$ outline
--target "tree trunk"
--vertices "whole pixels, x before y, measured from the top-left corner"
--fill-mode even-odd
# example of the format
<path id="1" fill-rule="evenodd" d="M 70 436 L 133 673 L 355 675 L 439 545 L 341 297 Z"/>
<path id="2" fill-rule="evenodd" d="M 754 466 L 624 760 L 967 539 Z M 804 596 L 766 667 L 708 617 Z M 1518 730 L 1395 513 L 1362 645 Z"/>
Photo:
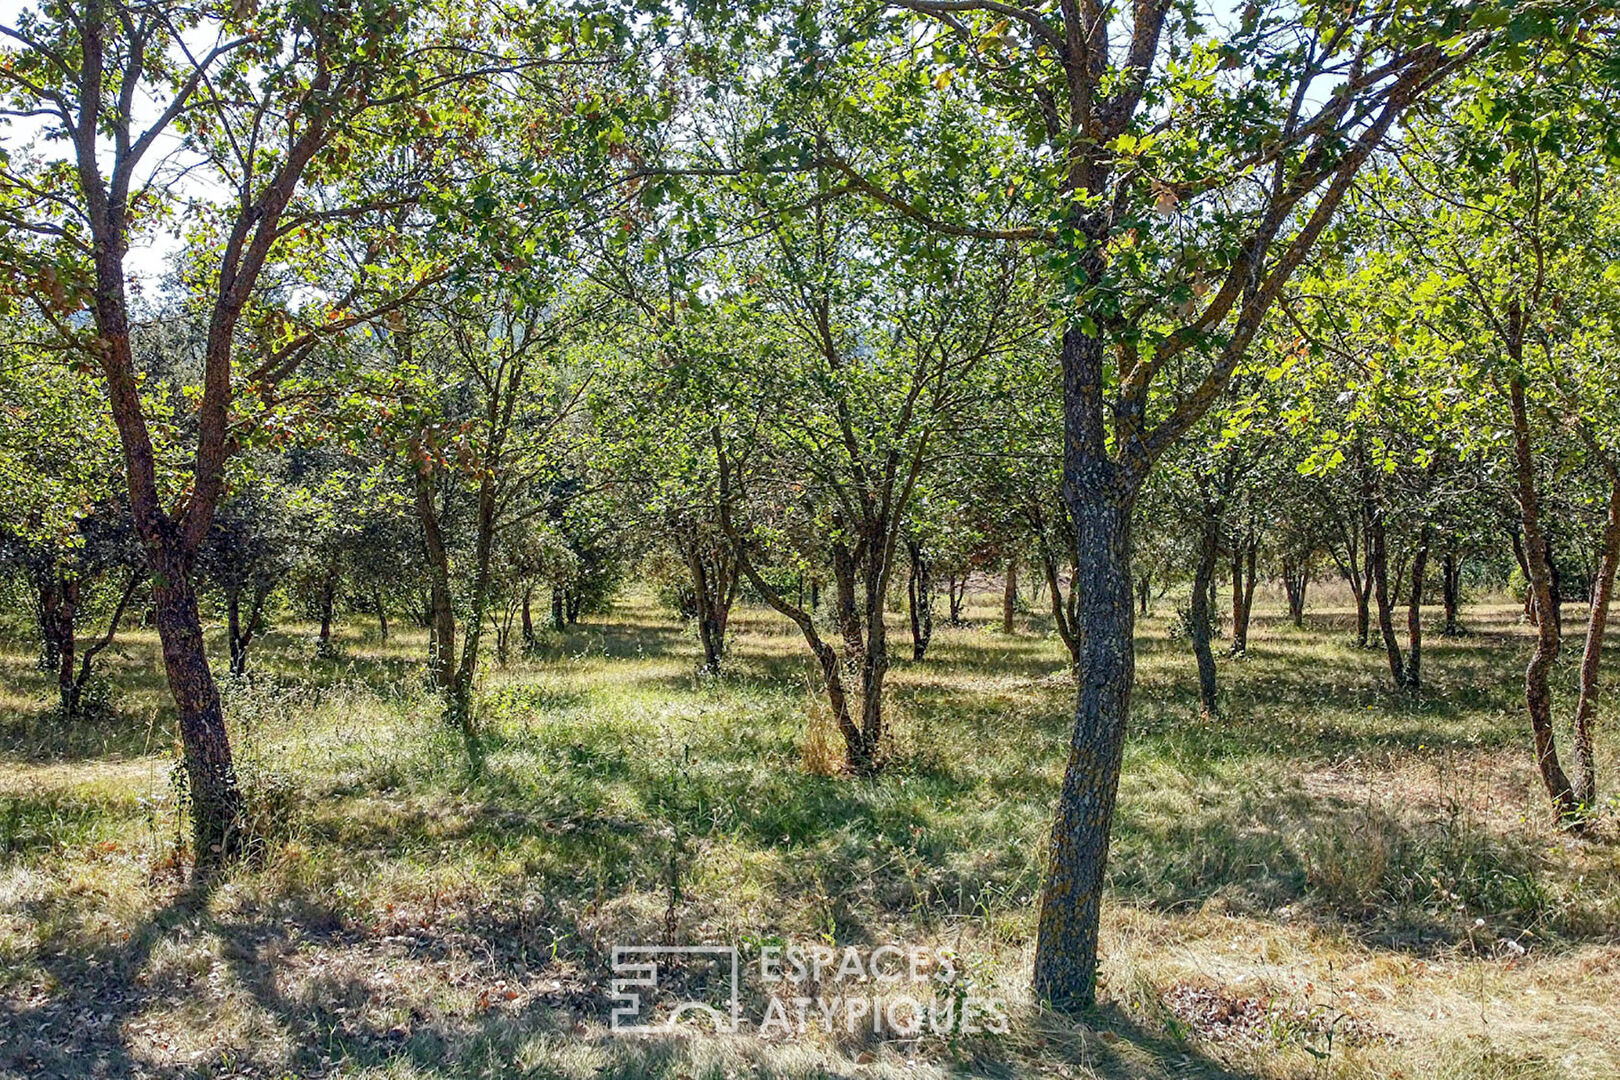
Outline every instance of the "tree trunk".
<path id="1" fill-rule="evenodd" d="M 531 603 L 534 587 L 532 583 L 525 585 L 521 606 L 521 630 L 525 650 L 532 650 L 536 647 L 537 643 L 532 616 Z"/>
<path id="2" fill-rule="evenodd" d="M 78 715 L 79 685 L 75 679 L 74 666 L 77 649 L 76 626 L 81 589 L 80 579 L 63 576 L 60 585 L 59 602 L 56 609 L 57 665 L 59 699 L 64 716 L 71 718 Z"/>
<path id="3" fill-rule="evenodd" d="M 36 617 L 40 634 L 41 650 L 37 665 L 42 671 L 57 672 L 60 667 L 60 629 L 61 581 L 55 562 L 35 569 L 36 591 Z"/>
<path id="4" fill-rule="evenodd" d="M 323 656 L 332 654 L 331 634 L 338 574 L 334 559 L 329 565 L 321 586 L 320 603 L 320 625 L 318 647 L 318 653 Z"/>
<path id="5" fill-rule="evenodd" d="M 389 638 L 389 625 L 384 595 L 380 589 L 373 589 L 373 595 L 374 605 L 378 619 L 380 639 L 386 642 Z"/>
<path id="6" fill-rule="evenodd" d="M 191 585 L 188 561 L 166 553 L 167 558 L 152 573 L 154 606 L 168 684 L 176 704 L 190 790 L 196 867 L 204 877 L 236 852 L 240 839 L 236 831 L 242 802 L 234 771 L 232 754 L 218 691 L 209 667 L 195 593 Z"/>
<path id="7" fill-rule="evenodd" d="M 1149 606 L 1151 594 L 1152 576 L 1151 571 L 1145 571 L 1138 577 L 1137 586 L 1137 594 L 1139 609 L 1139 615 L 1146 617 L 1149 613 Z"/>
<path id="8" fill-rule="evenodd" d="M 145 576 L 137 572 L 131 572 L 128 582 L 109 619 L 107 628 L 102 637 L 83 650 L 78 675 L 73 679 L 70 691 L 71 714 L 76 716 L 82 702 L 83 691 L 91 676 L 94 657 L 113 642 L 128 604 Z"/>
<path id="9" fill-rule="evenodd" d="M 858 775 L 873 775 L 881 766 L 880 755 L 885 734 L 883 707 L 883 687 L 889 663 L 885 612 L 890 569 L 896 541 L 886 520 L 868 522 L 863 572 L 864 598 L 865 647 L 861 656 L 862 688 L 862 706 L 861 743 L 858 757 L 853 751 L 850 756 L 850 768 Z"/>
<path id="10" fill-rule="evenodd" d="M 456 633 L 449 574 L 449 561 L 434 500 L 430 467 L 419 445 L 413 444 L 413 469 L 418 520 L 421 526 L 429 580 L 430 644 L 429 666 L 434 686 L 441 692 L 453 689 Z"/>
<path id="11" fill-rule="evenodd" d="M 924 659 L 931 638 L 933 626 L 933 586 L 928 559 L 917 542 L 908 540 L 907 545 L 910 561 L 910 570 L 908 578 L 908 606 L 912 638 L 913 661 L 920 661 Z"/>
<path id="12" fill-rule="evenodd" d="M 1514 525 L 1507 529 L 1515 558 L 1526 584 L 1523 605 L 1523 615 L 1526 621 L 1534 625 L 1537 621 L 1534 591 L 1530 583 L 1530 568 L 1524 549 L 1518 525 Z"/>
<path id="13" fill-rule="evenodd" d="M 1200 545 L 1199 562 L 1196 568 L 1192 588 L 1188 622 L 1189 634 L 1197 663 L 1201 706 L 1206 716 L 1217 717 L 1219 713 L 1217 698 L 1217 672 L 1210 641 L 1211 615 L 1208 587 L 1214 576 L 1219 554 L 1219 513 L 1207 510 Z"/>
<path id="14" fill-rule="evenodd" d="M 1379 627 L 1395 687 L 1400 690 L 1407 685 L 1404 658 L 1394 630 L 1392 603 L 1389 588 L 1389 571 L 1386 533 L 1381 508 L 1376 508 L 1368 518 L 1368 530 L 1371 538 L 1367 571 L 1372 581 L 1377 610 Z"/>
<path id="15" fill-rule="evenodd" d="M 1130 566 L 1131 499 L 1111 462 L 1096 453 L 1065 469 L 1079 556 L 1079 620 L 1082 655 L 1074 727 L 1051 836 L 1048 870 L 1041 897 L 1033 983 L 1037 996 L 1060 1008 L 1090 1007 L 1094 1000 L 1100 917 L 1112 820 L 1115 808 L 1129 702 L 1134 676 L 1134 613 Z M 1076 347 L 1077 330 L 1066 333 L 1066 354 Z"/>
<path id="16" fill-rule="evenodd" d="M 1454 546 L 1449 543 L 1443 555 L 1441 579 L 1444 614 L 1443 636 L 1452 637 L 1462 634 L 1458 619 L 1460 603 L 1461 560 L 1457 557 Z"/>
<path id="17" fill-rule="evenodd" d="M 1257 540 L 1251 531 L 1242 535 L 1234 535 L 1232 555 L 1232 578 L 1233 588 L 1232 605 L 1233 617 L 1231 653 L 1235 658 L 1245 654 L 1255 583 L 1255 571 Z"/>
<path id="18" fill-rule="evenodd" d="M 1540 523 L 1539 500 L 1535 485 L 1535 469 L 1522 376 L 1512 375 L 1508 384 L 1514 434 L 1516 479 L 1529 581 L 1538 610 L 1537 643 L 1525 673 L 1526 703 L 1532 729 L 1536 761 L 1556 819 L 1561 822 L 1570 820 L 1578 810 L 1578 800 L 1558 758 L 1552 718 L 1549 674 L 1562 645 L 1552 600 L 1552 572 Z M 1517 325 L 1518 315 L 1516 307 L 1509 314 Z"/>
<path id="19" fill-rule="evenodd" d="M 1562 608 L 1563 598 L 1562 577 L 1554 551 L 1550 535 L 1544 535 L 1543 540 L 1545 551 L 1545 563 L 1548 571 L 1550 597 L 1547 609 L 1551 614 L 1553 623 L 1559 634 L 1562 634 Z"/>
<path id="20" fill-rule="evenodd" d="M 1405 670 L 1405 689 L 1415 696 L 1421 689 L 1422 630 L 1421 607 L 1424 590 L 1425 571 L 1430 549 L 1432 529 L 1430 525 L 1424 524 L 1421 529 L 1418 546 L 1413 558 L 1408 600 L 1408 646 Z"/>
<path id="21" fill-rule="evenodd" d="M 1002 618 L 1002 632 L 1010 636 L 1014 631 L 1014 620 L 1018 592 L 1017 571 L 1018 563 L 1016 557 L 1009 557 L 1005 573 Z"/>
<path id="22" fill-rule="evenodd" d="M 1304 625 L 1304 618 L 1306 590 L 1310 574 L 1310 555 L 1297 559 L 1286 559 L 1283 568 L 1283 581 L 1292 624 L 1297 628 L 1302 629 Z"/>
<path id="23" fill-rule="evenodd" d="M 1596 802 L 1596 782 L 1592 726 L 1601 689 L 1599 675 L 1602 648 L 1617 566 L 1620 562 L 1620 477 L 1612 480 L 1600 562 L 1593 588 L 1588 627 L 1580 674 L 1579 697 L 1574 721 L 1573 748 L 1576 775 L 1573 787 L 1575 801 L 1589 810 Z"/>
<path id="24" fill-rule="evenodd" d="M 560 633 L 566 629 L 566 619 L 564 591 L 560 585 L 553 588 L 551 607 L 551 614 L 554 631 Z"/>
<path id="25" fill-rule="evenodd" d="M 227 635 L 230 655 L 229 670 L 234 675 L 245 674 L 247 655 L 243 634 L 240 607 L 241 586 L 233 585 L 226 590 L 227 610 Z"/>
<path id="26" fill-rule="evenodd" d="M 704 656 L 703 671 L 713 675 L 721 672 L 730 609 L 735 597 L 738 579 L 734 560 L 723 544 L 707 545 L 699 538 L 687 538 L 686 558 L 696 606 L 695 619 Z"/>
<path id="27" fill-rule="evenodd" d="M 1046 537 L 1044 528 L 1038 528 L 1042 568 L 1046 578 L 1054 624 L 1070 656 L 1071 671 L 1077 671 L 1081 660 L 1077 624 L 1077 600 L 1072 579 L 1067 599 L 1064 594 L 1055 555 Z"/>

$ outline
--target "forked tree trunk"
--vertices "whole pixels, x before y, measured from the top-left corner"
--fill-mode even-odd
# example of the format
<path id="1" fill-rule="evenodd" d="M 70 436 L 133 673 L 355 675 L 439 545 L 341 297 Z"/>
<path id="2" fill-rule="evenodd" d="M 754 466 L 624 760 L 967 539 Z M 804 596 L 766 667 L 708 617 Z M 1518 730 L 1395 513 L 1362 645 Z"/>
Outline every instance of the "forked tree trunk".
<path id="1" fill-rule="evenodd" d="M 1550 535 L 1544 535 L 1545 561 L 1549 582 L 1550 599 L 1546 607 L 1551 614 L 1553 623 L 1561 637 L 1562 631 L 1562 613 L 1563 595 L 1562 578 Z"/>
<path id="2" fill-rule="evenodd" d="M 1357 645 L 1364 648 L 1370 644 L 1371 630 L 1371 593 L 1373 585 L 1372 576 L 1368 574 L 1354 592 L 1357 611 Z"/>
<path id="3" fill-rule="evenodd" d="M 947 578 L 948 610 L 948 622 L 953 627 L 959 627 L 963 624 L 962 613 L 967 585 L 967 575 L 963 574 L 960 578 L 954 573 Z"/>
<path id="4" fill-rule="evenodd" d="M 1283 570 L 1283 581 L 1292 624 L 1297 628 L 1303 629 L 1306 591 L 1310 574 L 1310 557 L 1308 554 L 1300 558 L 1285 560 Z"/>
<path id="5" fill-rule="evenodd" d="M 1515 558 L 1526 584 L 1522 606 L 1524 619 L 1533 625 L 1537 622 L 1537 618 L 1534 591 L 1530 584 L 1530 569 L 1521 538 L 1519 526 L 1515 524 L 1507 529 Z"/>
<path id="6" fill-rule="evenodd" d="M 78 673 L 63 690 L 64 709 L 69 716 L 77 716 L 81 707 L 84 690 L 92 673 L 94 657 L 111 644 L 115 637 L 127 606 L 145 576 L 133 571 L 108 621 L 107 629 L 100 639 L 89 644 L 82 652 Z"/>
<path id="7" fill-rule="evenodd" d="M 686 543 L 686 559 L 695 602 L 695 619 L 704 656 L 702 671 L 711 674 L 720 674 L 726 646 L 726 636 L 730 611 L 735 598 L 739 580 L 734 558 L 724 543 L 716 541 L 705 552 L 703 540 L 690 537 Z"/>

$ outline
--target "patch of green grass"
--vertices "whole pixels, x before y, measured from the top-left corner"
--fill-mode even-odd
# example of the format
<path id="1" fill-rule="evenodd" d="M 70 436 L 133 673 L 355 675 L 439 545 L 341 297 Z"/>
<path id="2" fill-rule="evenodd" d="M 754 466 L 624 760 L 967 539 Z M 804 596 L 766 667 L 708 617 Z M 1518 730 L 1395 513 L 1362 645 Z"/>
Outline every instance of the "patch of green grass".
<path id="1" fill-rule="evenodd" d="M 253 677 L 222 683 L 258 848 L 219 890 L 198 898 L 181 889 L 172 738 L 149 633 L 129 633 L 108 653 L 113 711 L 81 730 L 52 717 L 48 682 L 15 636 L 0 652 L 0 889 L 0 1073 L 61 1075 L 668 1076 L 1421 1076 L 1607 1076 L 1620 1020 L 1550 1031 L 1523 1019 L 1493 1025 L 1493 1054 L 1456 1049 L 1535 981 L 1565 973 L 1595 1010 L 1620 1000 L 1620 959 L 1603 960 L 1620 920 L 1620 858 L 1611 825 L 1575 840 L 1546 827 L 1522 728 L 1515 675 L 1527 643 L 1508 608 L 1475 608 L 1469 638 L 1435 640 L 1426 657 L 1430 687 L 1417 702 L 1390 690 L 1382 654 L 1352 646 L 1343 613 L 1316 614 L 1306 630 L 1261 618 L 1245 659 L 1221 662 L 1223 719 L 1200 716 L 1191 659 L 1157 616 L 1139 622 L 1139 678 L 1113 849 L 1104 1010 L 1081 1024 L 1039 1012 L 1025 990 L 1047 831 L 1073 715 L 1062 647 L 1037 615 L 1010 637 L 988 628 L 940 629 L 927 661 L 897 660 L 890 676 L 891 767 L 875 780 L 823 776 L 805 767 L 807 729 L 819 705 L 797 631 L 764 611 L 741 611 L 726 674 L 699 677 L 692 635 L 642 598 L 485 673 L 476 699 L 483 767 L 475 771 L 423 683 L 424 634 L 342 625 L 335 657 L 316 656 L 311 633 L 288 625 L 255 644 Z M 981 982 L 1007 997 L 1015 1019 L 1007 1035 L 951 1039 L 623 1039 L 605 1031 L 608 953 L 614 943 L 663 941 L 672 928 L 679 942 L 903 942 L 955 949 Z M 1389 1036 L 1333 1049 L 1312 1020 L 1292 1038 L 1221 1039 L 1163 1003 L 1190 980 L 1215 981 L 1222 993 L 1290 1003 L 1288 1016 L 1344 1015 Z M 1351 970 L 1381 990 L 1323 1004 Z"/>

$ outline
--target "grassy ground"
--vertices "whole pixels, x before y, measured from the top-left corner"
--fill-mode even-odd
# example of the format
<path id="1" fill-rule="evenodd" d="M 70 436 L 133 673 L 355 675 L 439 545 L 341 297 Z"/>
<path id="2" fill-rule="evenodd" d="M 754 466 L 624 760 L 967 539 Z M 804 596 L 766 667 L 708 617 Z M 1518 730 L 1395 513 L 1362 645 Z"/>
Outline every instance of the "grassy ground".
<path id="1" fill-rule="evenodd" d="M 111 652 L 110 711 L 68 727 L 56 719 L 23 635 L 0 650 L 0 1076 L 1065 1077 L 1612 1077 L 1620 1074 L 1620 848 L 1613 802 L 1590 837 L 1560 836 L 1545 825 L 1516 696 L 1529 639 L 1508 606 L 1470 609 L 1468 637 L 1433 640 L 1425 661 L 1432 688 L 1416 704 L 1389 692 L 1381 655 L 1352 647 L 1344 613 L 1316 613 L 1305 632 L 1262 617 L 1246 660 L 1221 664 L 1226 720 L 1199 718 L 1190 656 L 1159 616 L 1145 619 L 1106 921 L 1103 1007 L 1080 1023 L 1038 1011 L 1026 994 L 1041 854 L 1067 737 L 1071 699 L 1058 642 L 1027 618 L 1009 639 L 977 608 L 978 628 L 942 629 L 926 663 L 897 663 L 892 675 L 893 767 L 873 782 L 823 775 L 830 741 L 795 630 L 762 611 L 742 612 L 729 675 L 696 678 L 694 640 L 648 602 L 630 601 L 487 677 L 480 694 L 484 768 L 477 776 L 420 691 L 422 636 L 346 625 L 337 658 L 316 658 L 307 628 L 290 627 L 255 645 L 259 674 L 226 694 L 262 854 L 205 897 L 183 889 L 172 748 L 154 639 L 132 632 Z M 973 992 L 1006 1000 L 1008 1032 L 915 1038 L 839 1034 L 637 1037 L 609 1033 L 606 987 L 613 944 L 666 940 L 690 943 L 794 942 L 951 948 Z M 1599 776 L 1614 785 L 1620 761 L 1606 749 Z"/>

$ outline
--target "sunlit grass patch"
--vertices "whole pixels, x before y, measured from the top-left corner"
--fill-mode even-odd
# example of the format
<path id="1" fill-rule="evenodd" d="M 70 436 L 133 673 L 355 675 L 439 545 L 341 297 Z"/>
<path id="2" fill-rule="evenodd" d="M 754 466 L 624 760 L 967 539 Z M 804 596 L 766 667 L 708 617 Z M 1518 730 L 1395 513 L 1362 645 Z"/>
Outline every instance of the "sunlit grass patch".
<path id="1" fill-rule="evenodd" d="M 255 675 L 223 684 L 232 731 L 263 849 L 208 898 L 187 897 L 161 682 L 138 634 L 112 673 L 121 695 L 93 738 L 49 723 L 48 686 L 10 643 L 0 703 L 0 923 L 1 1071 L 130 1073 L 407 1076 L 1123 1076 L 1384 1077 L 1609 1076 L 1619 1067 L 1620 849 L 1611 823 L 1576 839 L 1547 827 L 1516 710 L 1523 635 L 1507 608 L 1470 609 L 1471 636 L 1433 643 L 1426 695 L 1415 703 L 1389 690 L 1382 655 L 1350 643 L 1345 612 L 1315 612 L 1306 631 L 1264 617 L 1244 659 L 1220 661 L 1224 717 L 1201 717 L 1185 643 L 1166 638 L 1163 614 L 1140 621 L 1139 680 L 1116 827 L 1101 1012 L 1080 1024 L 1039 1011 L 1025 989 L 1050 811 L 1069 739 L 1073 691 L 1062 646 L 1032 617 L 1009 639 L 989 595 L 968 607 L 969 627 L 940 627 L 927 661 L 897 660 L 890 676 L 890 768 L 873 780 L 813 766 L 805 748 L 819 702 L 797 631 L 764 610 L 740 609 L 724 675 L 698 675 L 696 640 L 643 596 L 483 673 L 476 697 L 481 769 L 422 682 L 423 632 L 344 625 L 336 657 L 316 657 L 309 630 L 291 625 L 256 644 Z M 872 1038 L 623 1040 L 606 1031 L 607 954 L 614 943 L 903 942 L 952 948 L 1007 999 L 1015 1021 L 1007 1035 L 911 1042 Z"/>

